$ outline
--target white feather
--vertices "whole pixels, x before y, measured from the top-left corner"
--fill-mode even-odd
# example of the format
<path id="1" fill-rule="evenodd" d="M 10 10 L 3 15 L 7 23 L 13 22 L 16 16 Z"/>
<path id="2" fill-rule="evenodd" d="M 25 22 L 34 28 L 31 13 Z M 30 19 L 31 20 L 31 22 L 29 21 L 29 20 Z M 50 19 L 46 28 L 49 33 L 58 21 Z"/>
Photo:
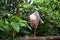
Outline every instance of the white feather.
<path id="1" fill-rule="evenodd" d="M 36 18 L 35 14 L 31 14 L 30 17 L 31 20 L 36 20 Z"/>

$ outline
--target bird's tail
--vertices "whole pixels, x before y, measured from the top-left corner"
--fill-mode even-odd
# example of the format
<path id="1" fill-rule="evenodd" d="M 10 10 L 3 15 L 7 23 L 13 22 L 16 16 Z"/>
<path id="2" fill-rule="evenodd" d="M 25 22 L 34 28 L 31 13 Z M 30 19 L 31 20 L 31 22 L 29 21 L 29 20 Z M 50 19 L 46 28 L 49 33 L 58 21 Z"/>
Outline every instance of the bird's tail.
<path id="1" fill-rule="evenodd" d="M 42 23 L 43 25 L 44 22 L 40 17 L 40 23 Z"/>

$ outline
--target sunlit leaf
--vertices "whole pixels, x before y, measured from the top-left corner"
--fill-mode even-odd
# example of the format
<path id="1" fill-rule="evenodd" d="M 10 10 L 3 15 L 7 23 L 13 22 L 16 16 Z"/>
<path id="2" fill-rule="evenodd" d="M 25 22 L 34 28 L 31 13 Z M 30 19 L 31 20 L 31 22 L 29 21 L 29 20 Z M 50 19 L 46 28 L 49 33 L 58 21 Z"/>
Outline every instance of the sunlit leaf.
<path id="1" fill-rule="evenodd" d="M 21 31 L 20 30 L 20 27 L 18 23 L 12 22 L 11 21 L 11 25 L 13 29 L 17 32 Z"/>
<path id="2" fill-rule="evenodd" d="M 30 8 L 30 5 L 29 4 L 25 4 L 24 3 L 23 8 Z"/>

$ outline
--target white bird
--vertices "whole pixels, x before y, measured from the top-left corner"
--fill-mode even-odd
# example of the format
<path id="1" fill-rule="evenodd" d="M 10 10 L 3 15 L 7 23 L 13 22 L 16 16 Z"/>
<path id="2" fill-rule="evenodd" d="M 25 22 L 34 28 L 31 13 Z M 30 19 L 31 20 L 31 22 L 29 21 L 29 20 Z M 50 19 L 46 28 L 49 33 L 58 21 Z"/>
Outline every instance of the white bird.
<path id="1" fill-rule="evenodd" d="M 35 12 L 29 16 L 29 18 L 31 26 L 34 26 L 32 27 L 37 28 L 39 21 L 42 23 L 44 23 L 42 19 L 41 19 L 38 11 Z"/>
<path id="2" fill-rule="evenodd" d="M 41 18 L 40 19 L 39 12 L 37 11 L 35 12 L 29 16 L 30 23 L 31 25 L 34 29 L 34 37 L 37 37 L 35 36 L 36 32 L 36 31 L 39 21 L 42 23 L 44 23 Z"/>

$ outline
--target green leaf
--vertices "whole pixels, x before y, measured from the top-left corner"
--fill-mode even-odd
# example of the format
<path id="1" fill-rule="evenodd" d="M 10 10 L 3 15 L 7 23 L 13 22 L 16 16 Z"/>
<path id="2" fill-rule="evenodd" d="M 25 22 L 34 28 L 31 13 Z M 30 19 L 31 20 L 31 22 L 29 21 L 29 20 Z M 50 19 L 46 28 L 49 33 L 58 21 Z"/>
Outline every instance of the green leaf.
<path id="1" fill-rule="evenodd" d="M 19 8 L 19 11 L 23 11 L 23 8 Z"/>
<path id="2" fill-rule="evenodd" d="M 25 4 L 24 3 L 23 8 L 30 8 L 30 5 L 29 4 Z"/>
<path id="3" fill-rule="evenodd" d="M 24 20 L 20 20 L 19 22 L 21 26 L 28 27 L 31 31 L 32 29 L 28 24 L 29 22 Z"/>
<path id="4" fill-rule="evenodd" d="M 23 23 L 20 23 L 20 26 L 27 26 Z"/>
<path id="5" fill-rule="evenodd" d="M 27 24 L 29 23 L 25 23 L 27 27 L 31 30 L 33 29 Z"/>
<path id="6" fill-rule="evenodd" d="M 5 21 L 5 24 L 8 25 L 10 23 L 7 21 Z"/>
<path id="7" fill-rule="evenodd" d="M 0 26 L 4 25 L 3 24 L 3 21 L 0 19 Z"/>
<path id="8" fill-rule="evenodd" d="M 18 33 L 20 30 L 20 28 L 19 23 L 13 22 L 11 22 L 11 25 L 14 30 Z"/>
<path id="9" fill-rule="evenodd" d="M 44 2 L 44 0 L 33 0 L 37 5 L 39 3 L 40 4 Z"/>
<path id="10" fill-rule="evenodd" d="M 16 21 L 20 21 L 22 19 L 16 16 L 15 19 Z"/>

